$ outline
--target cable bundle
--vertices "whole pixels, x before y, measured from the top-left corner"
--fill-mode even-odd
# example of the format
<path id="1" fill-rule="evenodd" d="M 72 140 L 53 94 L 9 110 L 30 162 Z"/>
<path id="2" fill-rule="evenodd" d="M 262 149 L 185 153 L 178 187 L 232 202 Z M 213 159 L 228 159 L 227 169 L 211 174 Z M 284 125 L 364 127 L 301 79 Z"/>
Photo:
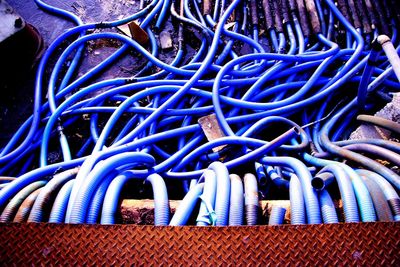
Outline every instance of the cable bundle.
<path id="1" fill-rule="evenodd" d="M 259 192 L 270 193 L 274 190 L 288 194 L 291 202 L 291 224 L 340 222 L 329 189 L 339 188 L 346 222 L 400 220 L 400 178 L 398 173 L 400 146 L 397 142 L 379 139 L 345 140 L 357 124 L 356 115 L 372 113 L 383 106 L 400 88 L 399 64 L 397 31 L 400 13 L 397 7 L 389 9 L 390 1 L 337 1 L 337 6 L 330 0 L 234 1 L 186 1 L 153 0 L 136 13 L 119 21 L 85 24 L 73 14 L 35 0 L 39 7 L 54 14 L 74 21 L 77 25 L 61 35 L 49 46 L 38 67 L 35 88 L 34 113 L 20 128 L 0 153 L 0 174 L 4 176 L 0 193 L 1 221 L 88 223 L 116 223 L 119 200 L 123 186 L 131 180 L 148 181 L 152 186 L 155 203 L 155 225 L 185 225 L 194 213 L 198 225 L 257 225 Z M 76 73 L 88 42 L 105 39 L 118 41 L 121 45 L 111 56 L 78 78 Z M 133 51 L 149 61 L 135 76 L 94 80 L 121 56 L 132 56 Z M 169 64 L 158 59 L 159 49 L 156 38 L 170 14 L 177 26 L 178 43 L 175 59 Z M 115 31 L 115 27 L 136 21 L 150 41 L 149 47 Z M 213 113 L 223 135 L 208 141 L 198 120 Z M 173 217 L 169 218 L 168 192 L 174 183 L 174 190 L 187 193 Z M 197 51 L 192 55 L 185 52 L 189 45 L 185 34 L 190 30 L 199 36 Z M 363 116 L 368 122 L 382 126 L 398 135 L 398 124 Z M 269 224 L 281 224 L 285 210 L 274 206 Z M 68 40 L 72 40 L 57 58 L 54 67 L 50 62 L 57 50 Z M 83 136 L 81 140 L 72 139 L 70 132 Z M 200 209 L 195 205 L 201 200 Z M 386 160 L 385 164 L 375 158 Z"/>

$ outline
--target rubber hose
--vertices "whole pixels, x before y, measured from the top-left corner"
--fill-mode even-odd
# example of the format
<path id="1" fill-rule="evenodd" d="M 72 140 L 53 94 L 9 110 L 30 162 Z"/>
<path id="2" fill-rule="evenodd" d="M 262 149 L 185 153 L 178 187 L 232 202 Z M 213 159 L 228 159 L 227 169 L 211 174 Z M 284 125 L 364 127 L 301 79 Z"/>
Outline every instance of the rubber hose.
<path id="1" fill-rule="evenodd" d="M 358 121 L 366 122 L 369 123 L 382 127 L 391 131 L 395 133 L 400 134 L 400 124 L 397 122 L 392 121 L 387 119 L 376 116 L 364 115 L 358 115 L 357 118 Z"/>

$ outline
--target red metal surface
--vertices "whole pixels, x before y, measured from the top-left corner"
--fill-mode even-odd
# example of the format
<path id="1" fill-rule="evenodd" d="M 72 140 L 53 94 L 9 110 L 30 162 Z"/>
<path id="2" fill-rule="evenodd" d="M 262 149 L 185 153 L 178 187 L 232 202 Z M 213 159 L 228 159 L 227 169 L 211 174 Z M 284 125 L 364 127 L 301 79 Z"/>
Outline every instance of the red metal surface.
<path id="1" fill-rule="evenodd" d="M 271 227 L 265 226 L 241 227 L 163 227 L 120 225 L 107 226 L 93 225 L 13 224 L 4 224 L 0 226 L 0 265 L 42 265 L 46 266 L 53 265 L 149 265 L 181 265 L 186 266 L 190 264 L 211 266 L 220 265 L 294 265 L 313 265 L 322 266 L 329 265 L 400 266 L 400 223 L 365 223 L 359 224 L 312 225 Z"/>

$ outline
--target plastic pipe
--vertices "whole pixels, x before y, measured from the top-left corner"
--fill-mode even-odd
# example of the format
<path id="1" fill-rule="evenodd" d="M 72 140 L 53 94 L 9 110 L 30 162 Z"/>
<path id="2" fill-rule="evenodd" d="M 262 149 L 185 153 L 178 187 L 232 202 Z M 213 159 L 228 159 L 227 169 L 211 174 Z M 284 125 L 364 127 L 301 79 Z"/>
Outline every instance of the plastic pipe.
<path id="1" fill-rule="evenodd" d="M 67 206 L 67 205 L 74 181 L 75 180 L 71 180 L 64 184 L 64 185 L 60 190 L 57 195 L 55 199 L 51 210 L 49 219 L 49 223 L 62 223 L 65 221 L 65 217 Z"/>
<path id="2" fill-rule="evenodd" d="M 217 187 L 215 207 L 215 212 L 217 217 L 216 226 L 223 226 L 228 225 L 229 215 L 229 203 L 230 199 L 231 189 L 229 174 L 228 170 L 224 164 L 220 162 L 214 162 L 209 165 L 208 169 L 212 170 L 215 172 L 217 179 Z"/>
<path id="3" fill-rule="evenodd" d="M 51 204 L 59 191 L 65 183 L 74 178 L 78 172 L 80 168 L 74 168 L 55 175 L 42 189 L 38 195 L 32 208 L 27 221 L 30 222 L 46 222 L 48 218 L 47 210 L 49 212 L 51 208 Z"/>
<path id="4" fill-rule="evenodd" d="M 19 191 L 10 201 L 4 209 L 1 214 L 0 218 L 0 222 L 8 222 L 12 221 L 14 217 L 24 200 L 30 196 L 33 192 L 42 187 L 48 182 L 44 181 L 38 181 L 31 184 L 30 184 Z"/>
<path id="5" fill-rule="evenodd" d="M 319 198 L 321 206 L 321 213 L 323 218 L 323 222 L 326 223 L 338 223 L 339 221 L 334 204 L 327 190 L 321 190 L 319 194 Z"/>
<path id="6" fill-rule="evenodd" d="M 204 180 L 204 186 L 203 193 L 201 197 L 202 201 L 201 202 L 198 216 L 196 220 L 198 226 L 205 226 L 215 224 L 213 216 L 215 212 L 215 203 L 217 188 L 217 178 L 215 172 L 211 170 L 205 170 L 202 175 L 200 180 Z"/>
<path id="7" fill-rule="evenodd" d="M 155 205 L 154 210 L 155 215 L 154 222 L 156 226 L 168 225 L 169 221 L 169 217 L 170 211 L 169 202 L 166 184 L 161 176 L 157 174 L 152 174 L 146 179 L 151 183 L 153 191 L 154 205 Z"/>
<path id="8" fill-rule="evenodd" d="M 176 210 L 174 215 L 171 220 L 169 224 L 171 226 L 181 226 L 186 225 L 190 217 L 199 198 L 203 191 L 204 185 L 204 183 L 200 183 L 202 184 L 198 184 L 189 190 L 189 191 L 185 196 Z"/>
<path id="9" fill-rule="evenodd" d="M 245 215 L 247 225 L 257 225 L 258 221 L 259 211 L 259 207 L 258 188 L 257 181 L 256 177 L 252 174 L 251 173 L 247 173 L 244 177 L 245 208 L 245 212 L 246 216 Z"/>
<path id="10" fill-rule="evenodd" d="M 303 196 L 303 192 L 301 184 L 299 179 L 296 174 L 292 174 L 290 177 L 289 194 L 290 198 L 291 220 L 291 224 L 295 225 L 302 224 L 306 224 L 306 210 Z"/>
<path id="11" fill-rule="evenodd" d="M 377 216 L 378 221 L 393 221 L 393 217 L 389 206 L 386 200 L 385 196 L 383 192 L 377 183 L 373 180 L 366 176 L 362 176 L 362 178 L 370 193 L 372 198 Z"/>
<path id="12" fill-rule="evenodd" d="M 268 225 L 281 225 L 285 222 L 284 221 L 286 210 L 285 208 L 278 206 L 272 206 L 271 213 L 269 219 Z"/>
<path id="13" fill-rule="evenodd" d="M 230 175 L 231 183 L 231 194 L 230 198 L 229 217 L 229 224 L 230 226 L 234 226 L 243 225 L 244 221 L 244 209 L 245 211 L 244 204 L 245 201 L 244 196 L 243 183 L 241 178 L 237 175 L 233 174 Z"/>
<path id="14" fill-rule="evenodd" d="M 386 179 L 379 175 L 373 172 L 367 170 L 359 169 L 355 171 L 360 174 L 361 177 L 366 176 L 377 183 L 380 187 L 390 207 L 395 221 L 400 221 L 400 197 L 391 185 Z"/>
<path id="15" fill-rule="evenodd" d="M 13 222 L 21 223 L 26 221 L 30 213 L 32 207 L 36 199 L 42 188 L 39 188 L 34 191 L 23 201 L 16 214 L 13 220 Z"/>

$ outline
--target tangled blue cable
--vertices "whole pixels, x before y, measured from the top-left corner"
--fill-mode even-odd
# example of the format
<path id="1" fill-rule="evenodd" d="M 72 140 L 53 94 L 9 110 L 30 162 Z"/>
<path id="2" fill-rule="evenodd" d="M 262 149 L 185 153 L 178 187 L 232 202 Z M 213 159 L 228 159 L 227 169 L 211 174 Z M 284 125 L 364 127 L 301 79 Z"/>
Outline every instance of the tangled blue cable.
<path id="1" fill-rule="evenodd" d="M 290 198 L 291 224 L 337 223 L 339 219 L 333 199 L 343 200 L 344 222 L 400 220 L 400 175 L 395 171 L 400 155 L 400 144 L 392 141 L 373 139 L 347 140 L 351 131 L 359 125 L 356 114 L 375 112 L 391 99 L 400 88 L 393 69 L 400 49 L 397 33 L 398 23 L 393 17 L 391 28 L 383 22 L 375 27 L 366 26 L 353 19 L 346 5 L 337 7 L 332 0 L 280 1 L 260 1 L 264 10 L 258 10 L 257 1 L 248 2 L 216 0 L 214 7 L 206 0 L 202 10 L 197 0 L 153 0 L 136 13 L 120 20 L 87 24 L 71 12 L 34 0 L 40 8 L 56 16 L 73 21 L 76 25 L 59 36 L 45 52 L 37 68 L 33 113 L 0 151 L 0 175 L 10 179 L 0 179 L 0 221 L 5 222 L 25 219 L 32 222 L 117 224 L 119 217 L 118 204 L 123 195 L 123 188 L 133 182 L 146 181 L 152 185 L 156 225 L 185 225 L 191 222 L 192 214 L 198 214 L 195 224 L 203 226 L 214 225 L 268 224 L 259 220 L 259 198 L 268 199 L 271 189 Z M 120 48 L 78 78 L 76 74 L 88 43 L 113 39 Z M 163 62 L 157 40 L 171 16 L 178 28 L 174 57 L 170 63 Z M 131 76 L 106 79 L 101 75 L 121 57 L 139 57 L 147 62 Z M 118 26 L 135 22 L 147 35 L 149 42 L 145 44 L 114 30 Z M 382 51 L 381 45 L 372 40 L 382 34 L 391 35 L 390 43 L 398 49 L 388 57 Z M 174 215 L 170 214 L 168 197 L 172 186 L 178 185 L 173 194 L 186 193 Z M 287 208 L 274 205 L 269 221 L 270 225 L 283 224 Z M 367 121 L 384 128 L 398 135 L 398 126 L 385 122 Z M 21 213 L 20 208 L 28 197 L 34 201 L 28 216 Z M 208 117 L 217 128 L 198 122 Z M 66 42 L 66 47 L 54 61 L 56 51 Z M 195 33 L 196 40 L 188 40 L 187 33 Z M 207 126 L 216 136 L 210 138 L 207 134 Z M 375 158 L 388 160 L 385 166 Z M 334 187 L 338 187 L 340 193 L 335 195 Z M 381 12 L 376 9 L 363 12 Z"/>

